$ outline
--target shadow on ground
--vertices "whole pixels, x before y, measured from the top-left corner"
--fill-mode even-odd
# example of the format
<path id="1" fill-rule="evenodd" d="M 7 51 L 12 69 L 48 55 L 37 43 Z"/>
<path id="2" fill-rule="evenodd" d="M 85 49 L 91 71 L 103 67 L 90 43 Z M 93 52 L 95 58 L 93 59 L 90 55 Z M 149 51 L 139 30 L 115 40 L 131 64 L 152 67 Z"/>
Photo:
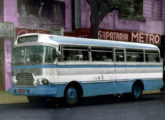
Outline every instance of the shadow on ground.
<path id="1" fill-rule="evenodd" d="M 46 104 L 31 104 L 27 103 L 21 104 L 8 104 L 4 105 L 7 106 L 11 108 L 11 106 L 14 110 L 14 108 L 18 108 L 18 109 L 23 107 L 24 108 L 29 109 L 27 108 L 32 109 L 30 108 L 37 109 L 59 109 L 64 108 L 77 107 L 92 106 L 103 105 L 108 104 L 106 105 L 113 104 L 123 104 L 128 103 L 147 102 L 161 100 L 165 101 L 165 94 L 149 94 L 147 95 L 143 95 L 141 99 L 140 100 L 136 100 L 136 101 L 125 97 L 119 96 L 107 95 L 109 96 L 100 96 L 94 97 L 82 98 L 79 104 L 75 106 L 70 106 L 66 105 L 63 99 L 49 99 Z M 2 104 L 1 106 L 3 106 Z"/>
<path id="2" fill-rule="evenodd" d="M 161 99 L 165 99 L 165 94 L 151 94 L 149 95 L 143 95 L 141 99 L 140 97 L 140 100 L 134 100 L 128 97 L 118 96 L 111 95 L 101 96 L 94 97 L 82 98 L 79 104 L 75 106 L 73 106 L 72 107 L 81 106 L 90 106 L 97 105 L 112 104 L 126 103 L 131 102 L 145 102 L 157 100 Z M 45 107 L 71 107 L 71 106 L 70 106 L 66 105 L 63 99 L 55 99 L 51 100 L 48 100 L 47 105 L 46 103 Z"/>

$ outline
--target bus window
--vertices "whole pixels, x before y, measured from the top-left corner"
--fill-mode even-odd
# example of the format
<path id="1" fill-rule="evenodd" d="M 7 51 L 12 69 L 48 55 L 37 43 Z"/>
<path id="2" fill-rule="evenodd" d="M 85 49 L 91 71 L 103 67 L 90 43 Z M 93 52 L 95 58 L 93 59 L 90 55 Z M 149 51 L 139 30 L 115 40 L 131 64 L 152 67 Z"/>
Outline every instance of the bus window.
<path id="1" fill-rule="evenodd" d="M 120 49 L 117 49 L 115 53 L 116 59 L 117 62 L 121 62 L 125 61 L 124 58 L 125 58 L 124 55 L 124 50 Z"/>
<path id="2" fill-rule="evenodd" d="M 43 46 L 29 46 L 28 48 L 27 46 L 26 55 L 26 64 L 41 64 L 43 59 L 43 52 L 44 54 L 43 50 Z"/>
<path id="3" fill-rule="evenodd" d="M 111 48 L 92 48 L 92 61 L 113 61 L 113 53 Z"/>
<path id="4" fill-rule="evenodd" d="M 23 65 L 24 64 L 25 54 L 25 47 L 20 47 L 18 48 L 14 48 L 13 50 L 12 61 L 13 65 Z"/>
<path id="5" fill-rule="evenodd" d="M 135 50 L 127 49 L 126 52 L 126 58 L 128 62 L 144 62 L 144 59 L 143 50 Z"/>
<path id="6" fill-rule="evenodd" d="M 160 62 L 159 52 L 157 51 L 145 51 L 146 61 L 147 62 Z"/>
<path id="7" fill-rule="evenodd" d="M 45 57 L 45 63 L 53 63 L 54 62 L 56 57 L 54 56 L 56 56 L 56 52 L 55 48 L 50 47 L 46 47 L 46 51 L 45 54 L 46 52 Z"/>
<path id="8" fill-rule="evenodd" d="M 89 60 L 88 49 L 87 47 L 76 47 L 78 46 L 74 47 L 66 46 L 68 47 L 63 47 L 63 60 L 66 61 L 85 61 Z"/>

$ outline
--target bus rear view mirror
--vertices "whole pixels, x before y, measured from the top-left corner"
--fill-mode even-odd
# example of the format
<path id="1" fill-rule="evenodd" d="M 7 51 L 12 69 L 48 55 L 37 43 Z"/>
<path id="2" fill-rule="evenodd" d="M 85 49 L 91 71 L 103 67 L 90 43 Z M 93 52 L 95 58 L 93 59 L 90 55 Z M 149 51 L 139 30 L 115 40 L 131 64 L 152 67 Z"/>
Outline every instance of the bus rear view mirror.
<path id="1" fill-rule="evenodd" d="M 57 53 L 56 54 L 56 59 L 57 57 L 58 61 L 62 61 L 63 58 L 61 54 Z"/>

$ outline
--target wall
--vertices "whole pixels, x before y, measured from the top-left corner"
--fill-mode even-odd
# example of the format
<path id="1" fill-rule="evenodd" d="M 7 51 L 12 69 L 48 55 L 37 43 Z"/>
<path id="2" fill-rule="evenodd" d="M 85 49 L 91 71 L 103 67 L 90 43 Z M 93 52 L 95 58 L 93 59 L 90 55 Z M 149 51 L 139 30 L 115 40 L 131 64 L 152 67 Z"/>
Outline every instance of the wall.
<path id="1" fill-rule="evenodd" d="M 111 13 L 110 13 L 104 18 L 99 27 L 101 28 L 108 29 L 116 30 L 133 31 L 142 32 L 159 34 L 162 35 L 164 34 L 165 22 L 164 23 L 165 17 L 165 7 L 162 6 L 165 6 L 165 0 L 143 0 L 143 16 L 145 19 L 144 21 L 132 20 L 127 19 L 123 18 L 119 18 L 119 14 L 118 11 L 114 11 Z M 86 1 L 85 0 L 81 0 L 81 22 L 82 28 L 89 28 L 90 26 L 90 7 Z"/>
<path id="2" fill-rule="evenodd" d="M 4 86 L 6 91 L 7 89 L 8 91 L 8 89 L 11 85 L 11 80 L 12 72 L 11 68 L 12 68 L 11 64 L 12 54 L 11 50 L 12 48 L 12 42 L 14 39 L 14 35 L 12 40 L 12 38 L 8 39 L 9 38 L 3 38 L 3 44 L 2 46 L 4 51 L 0 51 L 2 52 L 3 55 L 4 53 L 4 70 L 3 70 L 4 72 L 5 86 Z M 10 22 L 14 23 L 14 25 L 15 27 L 19 25 L 18 21 L 17 4 L 17 0 L 0 0 L 4 2 L 3 17 L 3 22 Z"/>
<path id="3" fill-rule="evenodd" d="M 65 31 L 69 31 L 68 32 L 72 31 L 72 18 L 71 5 L 71 0 L 56 0 L 58 1 L 66 3 L 65 4 L 65 28 L 64 26 Z"/>
<path id="4" fill-rule="evenodd" d="M 4 42 L 4 53 L 5 63 L 4 67 L 5 71 L 5 90 L 7 90 L 11 87 L 11 83 L 12 69 L 12 65 L 11 67 L 12 63 L 11 59 L 12 61 L 11 57 L 12 59 L 12 53 L 11 55 L 12 51 L 12 39 L 5 39 Z"/>
<path id="5" fill-rule="evenodd" d="M 18 25 L 18 13 L 17 4 L 17 0 L 4 0 L 4 22 L 13 22 L 15 27 L 19 26 Z"/>
<path id="6" fill-rule="evenodd" d="M 165 21 L 164 23 L 165 18 L 164 13 L 165 15 L 165 9 L 164 11 L 165 7 L 164 8 L 165 4 L 165 1 L 163 0 L 144 0 L 143 3 L 143 15 L 146 20 L 145 25 L 146 25 L 146 29 L 145 31 L 149 33 L 154 33 L 162 35 L 164 35 L 164 29 Z"/>
<path id="7" fill-rule="evenodd" d="M 4 1 L 4 21 L 7 22 L 13 22 L 16 28 L 17 27 L 22 27 L 20 26 L 19 25 L 19 20 L 18 9 L 18 5 L 17 0 L 1 0 Z M 65 25 L 64 27 L 65 31 L 72 31 L 72 22 L 71 7 L 71 0 L 57 0 L 57 1 L 66 3 L 65 4 Z"/>
<path id="8" fill-rule="evenodd" d="M 64 2 L 60 2 L 51 0 L 48 1 L 44 0 L 41 1 L 37 0 L 18 0 L 18 12 L 19 18 L 18 16 L 19 22 L 19 27 L 24 28 L 39 29 L 44 30 L 48 30 L 51 28 L 64 27 L 65 25 L 65 4 Z"/>

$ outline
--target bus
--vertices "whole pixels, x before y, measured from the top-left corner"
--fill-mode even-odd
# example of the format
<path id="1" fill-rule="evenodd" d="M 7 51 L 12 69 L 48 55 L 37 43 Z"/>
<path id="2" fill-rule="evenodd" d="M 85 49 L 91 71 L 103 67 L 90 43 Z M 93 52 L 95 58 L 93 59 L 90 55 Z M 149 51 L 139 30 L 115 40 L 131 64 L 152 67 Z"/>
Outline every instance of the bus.
<path id="1" fill-rule="evenodd" d="M 39 102 L 43 101 L 48 98 L 65 98 L 66 103 L 73 105 L 78 103 L 81 97 L 85 97 L 105 95 L 115 94 L 127 94 L 131 95 L 135 99 L 139 99 L 143 92 L 143 90 L 147 91 L 159 89 L 163 87 L 163 65 L 161 61 L 160 55 L 160 51 L 158 47 L 154 45 L 141 43 L 136 43 L 113 41 L 93 39 L 70 37 L 61 36 L 45 34 L 32 33 L 30 34 L 26 34 L 19 36 L 15 42 L 13 50 L 12 63 L 12 87 L 7 91 L 10 93 L 16 95 L 27 96 L 30 103 Z"/>

